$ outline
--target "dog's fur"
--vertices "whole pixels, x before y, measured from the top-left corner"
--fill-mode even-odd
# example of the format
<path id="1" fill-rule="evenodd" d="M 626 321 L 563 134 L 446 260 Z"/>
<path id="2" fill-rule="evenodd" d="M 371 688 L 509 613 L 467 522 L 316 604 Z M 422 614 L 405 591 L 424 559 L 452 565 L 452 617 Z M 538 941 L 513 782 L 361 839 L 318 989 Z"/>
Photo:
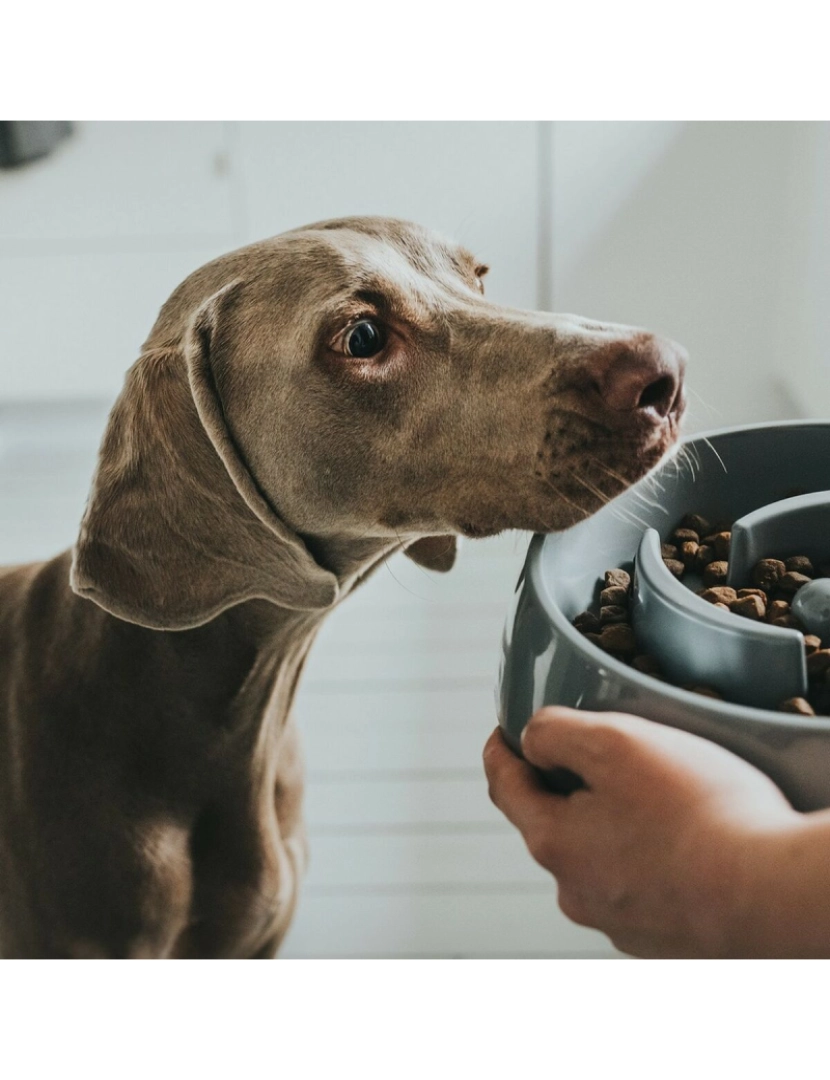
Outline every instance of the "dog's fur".
<path id="1" fill-rule="evenodd" d="M 482 269 L 467 252 L 412 224 L 366 217 L 321 223 L 231 253 L 194 272 L 168 300 L 111 414 L 76 548 L 50 562 L 0 570 L 0 951 L 6 957 L 262 957 L 274 955 L 289 923 L 305 858 L 301 767 L 290 708 L 305 659 L 321 620 L 391 553 L 401 549 L 426 566 L 446 571 L 453 564 L 456 535 L 485 536 L 510 528 L 549 532 L 570 526 L 646 473 L 674 442 L 682 406 L 680 349 L 641 330 L 496 307 L 482 296 Z M 367 316 L 387 328 L 383 353 L 363 361 L 345 354 L 344 332 Z"/>

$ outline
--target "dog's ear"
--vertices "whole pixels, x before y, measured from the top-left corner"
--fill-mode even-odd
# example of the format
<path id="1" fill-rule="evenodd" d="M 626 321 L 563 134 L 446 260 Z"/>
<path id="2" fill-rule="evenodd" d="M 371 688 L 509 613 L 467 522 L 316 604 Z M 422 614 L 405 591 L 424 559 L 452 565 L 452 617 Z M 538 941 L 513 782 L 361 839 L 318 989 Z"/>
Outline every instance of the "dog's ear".
<path id="1" fill-rule="evenodd" d="M 447 572 L 452 568 L 456 560 L 457 552 L 457 537 L 453 535 L 428 536 L 416 541 L 405 549 L 405 554 L 416 563 L 428 569 L 441 572 Z"/>
<path id="2" fill-rule="evenodd" d="M 98 467 L 73 556 L 71 583 L 73 590 L 122 619 L 155 629 L 178 630 L 199 626 L 224 610 L 247 599 L 261 598 L 298 611 L 329 607 L 338 596 L 338 579 L 315 561 L 299 537 L 281 521 L 265 499 L 234 446 L 212 376 L 211 357 L 223 316 L 245 286 L 235 281 L 201 306 L 188 330 L 184 349 L 173 348 L 146 352 L 128 373 L 125 387 L 110 416 L 99 456 Z"/>

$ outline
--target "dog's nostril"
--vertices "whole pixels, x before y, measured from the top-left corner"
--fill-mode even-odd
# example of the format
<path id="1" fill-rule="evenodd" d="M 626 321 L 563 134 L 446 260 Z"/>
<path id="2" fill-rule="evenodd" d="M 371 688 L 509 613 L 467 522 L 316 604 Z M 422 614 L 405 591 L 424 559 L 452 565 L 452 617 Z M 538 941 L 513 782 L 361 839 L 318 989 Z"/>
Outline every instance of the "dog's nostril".
<path id="1" fill-rule="evenodd" d="M 669 413 L 675 400 L 677 387 L 674 378 L 669 375 L 664 375 L 645 387 L 640 396 L 636 407 L 640 409 L 652 408 L 662 417 L 666 417 Z"/>
<path id="2" fill-rule="evenodd" d="M 682 407 L 682 387 L 685 362 L 685 357 L 677 346 L 650 335 L 642 334 L 628 342 L 619 342 L 599 350 L 589 361 L 588 368 L 592 388 L 598 388 L 605 406 L 615 412 L 648 417 L 654 422 L 661 422 Z"/>

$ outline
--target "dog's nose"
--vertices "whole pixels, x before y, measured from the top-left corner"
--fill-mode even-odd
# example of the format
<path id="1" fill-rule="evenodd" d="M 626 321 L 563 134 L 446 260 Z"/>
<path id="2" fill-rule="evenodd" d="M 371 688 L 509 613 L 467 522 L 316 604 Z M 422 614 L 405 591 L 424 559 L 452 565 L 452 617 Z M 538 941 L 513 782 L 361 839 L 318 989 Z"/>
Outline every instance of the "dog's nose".
<path id="1" fill-rule="evenodd" d="M 629 342 L 621 342 L 604 351 L 601 361 L 593 368 L 594 384 L 606 406 L 616 412 L 648 416 L 658 423 L 683 410 L 683 381 L 686 359 L 685 351 L 673 342 L 650 335 L 641 335 Z"/>

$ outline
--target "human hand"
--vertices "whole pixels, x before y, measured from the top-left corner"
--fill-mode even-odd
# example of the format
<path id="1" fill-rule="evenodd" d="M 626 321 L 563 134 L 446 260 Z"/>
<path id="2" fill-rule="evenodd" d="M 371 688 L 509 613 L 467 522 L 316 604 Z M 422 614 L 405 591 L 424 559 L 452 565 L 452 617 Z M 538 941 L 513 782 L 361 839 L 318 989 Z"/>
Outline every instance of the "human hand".
<path id="1" fill-rule="evenodd" d="M 557 707 L 540 709 L 525 729 L 522 740 L 525 761 L 514 755 L 496 729 L 484 749 L 484 763 L 493 802 L 521 832 L 532 856 L 558 879 L 560 909 L 575 922 L 602 930 L 623 952 L 646 957 L 715 956 L 764 954 L 764 942 L 753 939 L 751 911 L 764 902 L 763 869 L 767 849 L 802 819 L 771 780 L 746 762 L 708 740 L 640 718 L 619 713 L 590 713 Z M 564 765 L 580 775 L 588 786 L 566 797 L 549 792 L 532 766 L 545 769 Z"/>

